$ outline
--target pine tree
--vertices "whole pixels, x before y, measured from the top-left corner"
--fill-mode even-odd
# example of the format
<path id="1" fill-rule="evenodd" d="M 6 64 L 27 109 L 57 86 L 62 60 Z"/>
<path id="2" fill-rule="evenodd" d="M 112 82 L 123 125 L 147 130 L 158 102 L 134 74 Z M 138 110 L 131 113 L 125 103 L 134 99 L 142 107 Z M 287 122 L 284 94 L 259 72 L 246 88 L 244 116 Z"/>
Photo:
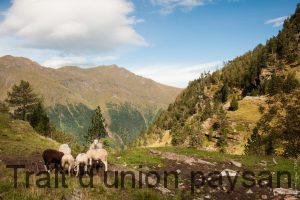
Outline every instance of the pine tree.
<path id="1" fill-rule="evenodd" d="M 43 135 L 48 135 L 51 130 L 50 120 L 49 119 L 43 106 L 41 102 L 39 102 L 33 109 L 32 115 L 31 113 L 28 117 L 28 121 L 29 120 L 31 126 L 38 132 L 45 134 Z"/>
<path id="2" fill-rule="evenodd" d="M 300 105 L 299 94 L 297 99 L 294 105 L 291 105 L 287 106 L 286 113 L 287 113 L 284 121 L 285 127 L 285 129 L 283 133 L 283 137 L 287 142 L 287 144 L 285 148 L 285 155 L 289 156 L 296 157 L 300 155 Z"/>
<path id="3" fill-rule="evenodd" d="M 14 85 L 11 92 L 8 92 L 8 97 L 5 101 L 9 103 L 9 106 L 14 108 L 14 117 L 18 119 L 25 120 L 26 120 L 27 114 L 29 114 L 32 110 L 32 109 L 39 101 L 36 94 L 33 91 L 28 81 L 21 80 L 20 84 L 18 85 Z"/>
<path id="4" fill-rule="evenodd" d="M 228 132 L 226 128 L 222 128 L 221 131 L 220 136 L 217 141 L 217 146 L 219 147 L 220 153 L 226 153 L 226 148 L 228 144 L 227 141 L 227 132 Z"/>
<path id="5" fill-rule="evenodd" d="M 274 95 L 275 95 L 281 92 L 283 88 L 283 84 L 284 80 L 283 77 L 279 76 L 275 75 L 277 74 L 272 74 L 271 79 L 268 81 L 267 86 L 267 93 L 273 96 Z"/>
<path id="6" fill-rule="evenodd" d="M 238 102 L 236 96 L 234 96 L 230 103 L 230 105 L 229 110 L 234 111 L 238 110 Z"/>
<path id="7" fill-rule="evenodd" d="M 225 81 L 223 87 L 222 86 L 220 93 L 221 91 L 221 100 L 224 104 L 226 102 L 228 98 L 229 90 L 227 81 Z"/>
<path id="8" fill-rule="evenodd" d="M 91 121 L 91 126 L 89 127 L 88 132 L 85 138 L 87 143 L 91 142 L 94 139 L 99 138 L 103 138 L 108 136 L 108 134 L 106 130 L 105 121 L 104 117 L 102 115 L 100 106 L 98 106 L 95 111 Z"/>
<path id="9" fill-rule="evenodd" d="M 286 78 L 283 84 L 283 90 L 285 93 L 289 93 L 293 91 L 295 88 L 299 87 L 299 82 L 296 77 L 296 74 L 294 73 L 289 73 Z"/>
<path id="10" fill-rule="evenodd" d="M 264 153 L 264 150 L 262 148 L 262 139 L 258 132 L 258 128 L 256 127 L 255 127 L 251 136 L 248 140 L 248 141 L 245 147 L 245 153 L 249 155 L 249 154 L 260 155 Z"/>

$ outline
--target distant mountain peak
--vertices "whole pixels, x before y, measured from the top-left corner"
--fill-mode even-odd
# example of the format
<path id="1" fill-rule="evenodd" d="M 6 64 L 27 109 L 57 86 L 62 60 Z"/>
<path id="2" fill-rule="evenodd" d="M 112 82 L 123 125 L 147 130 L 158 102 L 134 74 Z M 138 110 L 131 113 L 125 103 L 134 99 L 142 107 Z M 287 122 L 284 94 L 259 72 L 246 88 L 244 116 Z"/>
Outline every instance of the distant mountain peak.
<path id="1" fill-rule="evenodd" d="M 0 57 L 0 61 L 1 65 L 0 66 L 11 67 L 22 68 L 24 67 L 33 69 L 36 68 L 42 68 L 42 66 L 36 62 L 33 61 L 27 58 L 23 57 L 17 57 L 9 55 L 5 55 L 5 56 Z"/>

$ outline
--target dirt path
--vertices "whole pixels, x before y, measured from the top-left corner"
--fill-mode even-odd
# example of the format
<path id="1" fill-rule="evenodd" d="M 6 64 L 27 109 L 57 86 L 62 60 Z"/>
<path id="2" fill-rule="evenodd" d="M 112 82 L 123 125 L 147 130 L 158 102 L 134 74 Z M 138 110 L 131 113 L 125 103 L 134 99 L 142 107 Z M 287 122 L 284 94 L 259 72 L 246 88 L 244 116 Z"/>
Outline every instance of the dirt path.
<path id="1" fill-rule="evenodd" d="M 25 170 L 35 172 L 33 173 L 37 173 L 45 170 L 44 165 L 41 154 L 33 154 L 35 155 L 25 156 L 14 156 L 0 155 L 0 160 L 6 164 L 7 165 L 25 165 Z"/>
<path id="2" fill-rule="evenodd" d="M 154 150 L 150 150 L 150 154 L 151 153 L 155 155 L 159 156 L 165 159 L 173 160 L 179 162 L 183 162 L 190 165 L 195 164 L 202 164 L 212 166 L 216 165 L 215 164 L 207 161 L 205 161 L 201 159 L 196 158 L 183 155 L 175 154 L 177 153 L 166 152 L 162 152 Z"/>

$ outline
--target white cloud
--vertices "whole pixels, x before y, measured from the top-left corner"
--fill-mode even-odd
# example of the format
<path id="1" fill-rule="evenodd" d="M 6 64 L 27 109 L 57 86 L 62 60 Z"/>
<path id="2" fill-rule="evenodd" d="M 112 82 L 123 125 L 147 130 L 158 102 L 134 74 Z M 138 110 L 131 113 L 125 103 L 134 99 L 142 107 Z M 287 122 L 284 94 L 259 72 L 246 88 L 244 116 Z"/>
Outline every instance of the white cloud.
<path id="1" fill-rule="evenodd" d="M 265 24 L 270 24 L 274 27 L 279 27 L 283 25 L 285 20 L 289 17 L 287 16 L 284 16 L 280 17 L 272 19 L 266 21 Z"/>
<path id="2" fill-rule="evenodd" d="M 194 65 L 188 64 L 177 64 L 171 65 L 173 64 L 165 65 L 152 65 L 140 68 L 134 69 L 132 71 L 137 74 L 154 80 L 161 83 L 178 87 L 186 87 L 189 81 L 191 81 L 199 77 L 203 71 L 204 72 L 212 71 L 214 70 L 222 65 L 222 62 L 218 61 L 214 61 L 216 62 L 203 63 Z"/>
<path id="3" fill-rule="evenodd" d="M 168 14 L 172 12 L 177 8 L 180 8 L 186 10 L 190 10 L 194 8 L 195 7 L 205 5 L 205 4 L 214 1 L 212 0 L 151 0 L 152 4 L 158 6 L 162 7 L 160 11 L 163 14 Z"/>
<path id="4" fill-rule="evenodd" d="M 14 0 L 11 7 L 4 13 L 4 19 L 0 25 L 0 33 L 4 36 L 10 36 L 19 41 L 21 46 L 39 49 L 49 49 L 61 51 L 77 53 L 88 52 L 107 52 L 115 49 L 118 47 L 126 45 L 147 45 L 143 37 L 137 33 L 133 27 L 134 25 L 143 21 L 131 15 L 134 10 L 134 5 L 130 2 L 126 0 Z"/>
<path id="5" fill-rule="evenodd" d="M 57 68 L 65 66 L 80 66 L 84 67 L 88 66 L 88 67 L 100 65 L 102 63 L 107 61 L 111 61 L 117 59 L 117 57 L 115 56 L 94 56 L 90 57 L 74 56 L 55 56 L 53 57 L 52 57 L 43 62 L 42 65 L 48 67 Z"/>
<path id="6" fill-rule="evenodd" d="M 52 57 L 44 62 L 43 61 L 42 65 L 47 67 L 58 68 L 64 66 L 79 66 L 86 63 L 86 59 L 84 57 L 76 56 L 71 56 L 69 57 Z"/>

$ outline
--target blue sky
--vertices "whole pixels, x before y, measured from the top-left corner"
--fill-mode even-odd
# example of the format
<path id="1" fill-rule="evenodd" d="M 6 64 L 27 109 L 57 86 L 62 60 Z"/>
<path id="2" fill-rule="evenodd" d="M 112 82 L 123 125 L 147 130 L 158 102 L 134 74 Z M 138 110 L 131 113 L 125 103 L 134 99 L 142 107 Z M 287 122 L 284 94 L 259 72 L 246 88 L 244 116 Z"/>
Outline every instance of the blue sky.
<path id="1" fill-rule="evenodd" d="M 185 87 L 189 81 L 198 77 L 202 71 L 212 70 L 223 65 L 223 61 L 227 61 L 252 49 L 259 43 L 263 43 L 272 36 L 277 34 L 282 27 L 282 21 L 288 16 L 293 13 L 299 1 L 293 0 L 131 0 L 79 0 L 75 2 L 71 0 L 42 0 L 38 1 L 28 0 L 16 0 L 12 3 L 8 0 L 0 0 L 1 15 L 0 20 L 0 55 L 12 54 L 11 55 L 28 57 L 46 66 L 55 67 L 66 65 L 76 65 L 87 67 L 105 64 L 115 64 L 127 68 L 135 73 L 169 85 Z"/>

